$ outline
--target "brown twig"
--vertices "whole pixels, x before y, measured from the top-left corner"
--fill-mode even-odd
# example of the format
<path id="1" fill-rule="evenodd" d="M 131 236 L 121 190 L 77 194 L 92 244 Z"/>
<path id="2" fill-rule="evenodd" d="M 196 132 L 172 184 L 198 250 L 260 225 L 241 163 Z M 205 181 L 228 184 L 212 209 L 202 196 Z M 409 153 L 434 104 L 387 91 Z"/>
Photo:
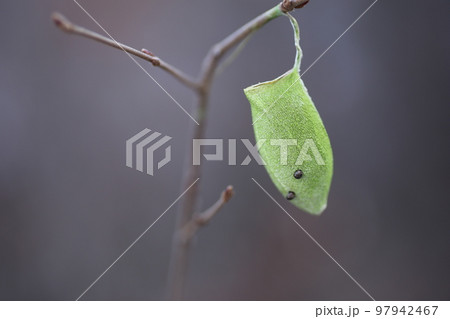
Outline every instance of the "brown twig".
<path id="1" fill-rule="evenodd" d="M 213 77 L 219 61 L 228 51 L 246 38 L 252 33 L 260 28 L 273 19 L 279 17 L 281 12 L 286 13 L 291 11 L 298 7 L 299 8 L 307 4 L 310 0 L 285 0 L 275 7 L 258 16 L 246 24 L 212 47 L 205 58 L 202 67 L 201 75 L 199 81 L 203 90 L 209 90 L 209 88 L 212 83 Z"/>
<path id="2" fill-rule="evenodd" d="M 192 139 L 202 139 L 204 135 L 210 90 L 219 62 L 231 49 L 244 40 L 251 34 L 273 19 L 293 10 L 302 7 L 307 4 L 310 0 L 284 0 L 278 5 L 258 16 L 231 34 L 220 42 L 211 47 L 203 62 L 198 79 L 194 80 L 189 76 L 155 56 L 145 48 L 140 51 L 73 24 L 60 14 L 56 13 L 52 15 L 52 19 L 58 27 L 66 32 L 83 36 L 127 52 L 145 60 L 160 68 L 165 70 L 188 87 L 194 90 L 197 96 L 197 124 L 193 128 Z M 174 234 L 172 251 L 169 269 L 169 275 L 168 298 L 174 300 L 183 299 L 183 293 L 186 276 L 190 243 L 192 238 L 199 228 L 207 224 L 233 195 L 233 190 L 230 185 L 222 194 L 219 200 L 207 210 L 200 214 L 194 214 L 197 202 L 199 183 L 193 183 L 201 175 L 200 166 L 189 165 L 186 170 L 187 174 L 183 179 L 183 191 L 189 186 L 194 184 L 182 199 L 180 203 L 180 209 Z"/>
<path id="3" fill-rule="evenodd" d="M 158 67 L 166 71 L 187 86 L 194 89 L 198 89 L 198 83 L 189 76 L 173 66 L 153 55 L 135 49 L 124 44 L 122 44 L 110 38 L 106 37 L 77 25 L 76 25 L 71 22 L 60 13 L 52 13 L 52 19 L 57 27 L 68 33 L 82 36 L 99 42 L 105 44 L 114 48 L 119 49 L 152 63 L 153 66 Z"/>
<path id="4" fill-rule="evenodd" d="M 284 13 L 286 13 L 291 11 L 295 9 L 299 9 L 305 6 L 310 0 L 283 0 L 281 4 L 281 8 Z"/>
<path id="5" fill-rule="evenodd" d="M 193 217 L 184 227 L 182 234 L 185 238 L 181 238 L 184 242 L 189 241 L 193 238 L 200 228 L 208 224 L 212 219 L 222 208 L 234 195 L 234 191 L 232 186 L 228 186 L 221 194 L 218 200 L 209 208 L 202 213 L 194 214 Z"/>

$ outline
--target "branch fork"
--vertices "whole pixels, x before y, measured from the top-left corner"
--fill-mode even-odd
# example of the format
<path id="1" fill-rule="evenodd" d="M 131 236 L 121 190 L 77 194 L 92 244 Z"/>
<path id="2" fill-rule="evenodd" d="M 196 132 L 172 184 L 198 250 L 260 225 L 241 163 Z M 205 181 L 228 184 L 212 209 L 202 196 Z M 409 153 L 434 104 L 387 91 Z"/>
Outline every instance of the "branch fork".
<path id="1" fill-rule="evenodd" d="M 57 27 L 68 33 L 82 36 L 124 51 L 149 62 L 154 66 L 164 70 L 186 86 L 190 88 L 196 93 L 197 101 L 198 124 L 193 128 L 192 139 L 204 139 L 206 116 L 209 101 L 210 89 L 221 59 L 233 48 L 244 41 L 254 32 L 272 20 L 296 9 L 301 8 L 307 4 L 310 0 L 284 0 L 271 9 L 259 15 L 221 41 L 211 47 L 203 61 L 201 70 L 197 79 L 193 78 L 156 56 L 147 49 L 138 50 L 72 23 L 62 15 L 58 13 L 52 14 L 52 19 Z M 187 270 L 190 242 L 199 229 L 209 223 L 210 221 L 230 199 L 233 195 L 233 189 L 230 185 L 223 191 L 219 199 L 207 210 L 199 214 L 194 213 L 197 201 L 198 187 L 194 182 L 201 174 L 199 166 L 189 165 L 183 183 L 184 189 L 194 184 L 182 199 L 175 232 L 173 239 L 173 247 L 169 270 L 168 298 L 174 300 L 183 299 L 183 293 Z"/>
<path id="2" fill-rule="evenodd" d="M 184 225 L 180 232 L 181 240 L 186 243 L 190 241 L 193 238 L 200 228 L 206 226 L 212 219 L 233 196 L 234 192 L 233 187 L 230 185 L 222 192 L 218 200 L 209 208 L 201 213 L 197 213 L 192 216 L 191 220 Z"/>

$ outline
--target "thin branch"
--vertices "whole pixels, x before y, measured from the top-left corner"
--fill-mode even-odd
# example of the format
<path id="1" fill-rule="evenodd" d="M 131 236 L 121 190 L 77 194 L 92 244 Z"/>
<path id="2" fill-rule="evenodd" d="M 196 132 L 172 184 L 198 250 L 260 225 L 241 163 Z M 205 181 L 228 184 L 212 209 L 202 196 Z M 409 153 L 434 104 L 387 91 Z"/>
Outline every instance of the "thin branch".
<path id="1" fill-rule="evenodd" d="M 219 76 L 227 67 L 233 63 L 244 49 L 247 44 L 250 40 L 252 36 L 252 33 L 251 33 L 239 43 L 232 53 L 222 62 L 217 67 L 215 72 L 215 76 Z"/>
<path id="2" fill-rule="evenodd" d="M 208 224 L 212 219 L 222 208 L 234 195 L 234 191 L 232 186 L 228 186 L 221 194 L 218 200 L 209 208 L 203 212 L 198 214 L 195 214 L 191 220 L 184 226 L 182 234 L 184 236 L 183 240 L 187 241 L 194 237 L 200 228 Z"/>
<path id="3" fill-rule="evenodd" d="M 230 185 L 222 192 L 220 197 L 210 208 L 203 212 L 197 215 L 194 219 L 197 225 L 201 226 L 205 226 L 220 210 L 234 195 L 234 191 L 232 186 Z"/>
<path id="4" fill-rule="evenodd" d="M 52 19 L 57 27 L 68 33 L 82 36 L 94 40 L 112 47 L 118 49 L 125 51 L 133 55 L 152 63 L 153 66 L 158 67 L 166 71 L 187 86 L 193 89 L 198 89 L 198 83 L 183 72 L 171 65 L 150 53 L 148 50 L 144 49 L 140 51 L 124 44 L 119 43 L 107 37 L 106 37 L 82 27 L 74 24 L 62 15 L 58 13 L 52 13 Z"/>
<path id="5" fill-rule="evenodd" d="M 200 76 L 200 83 L 205 90 L 209 90 L 209 88 L 213 79 L 215 71 L 221 58 L 232 48 L 243 40 L 252 33 L 260 28 L 271 20 L 281 15 L 282 13 L 279 6 L 276 6 L 252 20 L 231 34 L 220 42 L 212 46 L 204 60 Z"/>
<path id="6" fill-rule="evenodd" d="M 310 0 L 283 0 L 280 4 L 258 16 L 234 32 L 211 48 L 204 60 L 200 77 L 200 82 L 203 89 L 208 90 L 212 81 L 220 59 L 232 48 L 248 37 L 249 35 L 258 30 L 267 23 L 285 13 L 292 11 L 297 8 L 301 8 L 307 4 Z"/>

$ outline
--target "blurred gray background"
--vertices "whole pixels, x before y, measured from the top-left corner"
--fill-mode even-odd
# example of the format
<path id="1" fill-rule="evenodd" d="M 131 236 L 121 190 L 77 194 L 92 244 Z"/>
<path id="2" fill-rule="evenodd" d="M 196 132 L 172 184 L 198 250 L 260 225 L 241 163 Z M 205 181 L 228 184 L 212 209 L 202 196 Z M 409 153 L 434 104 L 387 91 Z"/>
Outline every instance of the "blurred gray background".
<path id="1" fill-rule="evenodd" d="M 254 176 L 377 300 L 441 300 L 450 298 L 449 269 L 450 264 L 449 167 L 449 1 L 380 0 L 303 78 L 326 125 L 334 149 L 335 171 L 328 208 L 320 218 L 311 216 L 286 203 L 271 182 L 265 170 L 254 162 L 248 167 L 228 167 L 226 162 L 204 162 L 201 183 L 201 208 L 209 207 L 228 183 L 234 185 L 237 196 L 198 234 L 192 252 L 186 294 L 188 300 L 365 300 L 369 298 L 249 179 Z M 71 0 L 7 1 L 0 4 L 0 300 L 74 300 L 180 195 L 190 120 L 124 53 L 80 37 L 66 35 L 52 25 L 49 14 L 58 10 L 78 24 L 102 32 Z M 274 0 L 214 1 L 82 0 L 81 4 L 118 40 L 139 49 L 144 47 L 194 76 L 209 47 L 252 18 L 278 3 Z M 253 37 L 238 59 L 215 80 L 206 134 L 208 138 L 248 138 L 253 141 L 250 108 L 242 89 L 257 82 L 273 79 L 292 66 L 294 55 L 291 28 L 287 19 L 280 18 L 268 24 Z M 176 211 L 175 206 L 83 297 L 88 300 L 163 300 Z M 371 4 L 372 0 L 315 0 L 294 14 L 300 23 L 305 69 Z M 152 177 L 125 167 L 125 140 L 146 127 L 171 136 L 173 161 Z M 194 94 L 162 71 L 143 62 L 144 67 L 191 113 Z"/>

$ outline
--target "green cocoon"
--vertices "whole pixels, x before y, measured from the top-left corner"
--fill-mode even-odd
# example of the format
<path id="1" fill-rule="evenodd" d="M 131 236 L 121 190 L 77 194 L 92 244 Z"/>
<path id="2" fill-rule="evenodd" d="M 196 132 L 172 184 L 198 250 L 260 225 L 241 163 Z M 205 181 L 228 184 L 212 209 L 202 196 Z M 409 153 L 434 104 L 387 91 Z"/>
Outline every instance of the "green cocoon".
<path id="1" fill-rule="evenodd" d="M 288 72 L 272 81 L 256 84 L 244 90 L 251 106 L 254 130 L 261 157 L 265 163 L 265 168 L 279 191 L 297 207 L 311 214 L 318 215 L 322 213 L 326 207 L 333 171 L 333 156 L 329 138 L 319 114 L 312 101 L 300 76 L 300 63 L 302 54 L 299 42 L 299 28 L 297 22 L 291 15 L 287 14 L 294 29 L 295 35 L 295 44 L 297 52 L 294 67 Z"/>

